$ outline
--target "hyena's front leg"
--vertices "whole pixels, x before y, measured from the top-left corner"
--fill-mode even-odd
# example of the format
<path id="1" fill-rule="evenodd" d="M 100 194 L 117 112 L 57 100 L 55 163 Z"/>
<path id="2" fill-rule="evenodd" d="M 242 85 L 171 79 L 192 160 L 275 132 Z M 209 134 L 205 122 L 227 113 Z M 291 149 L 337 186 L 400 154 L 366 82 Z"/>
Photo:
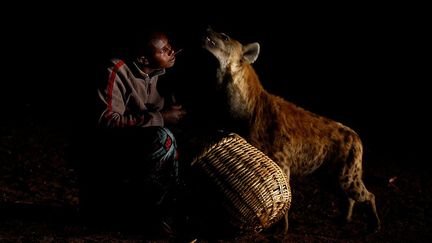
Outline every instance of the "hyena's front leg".
<path id="1" fill-rule="evenodd" d="M 289 219 L 288 218 L 289 211 L 287 211 L 284 216 L 283 220 L 284 220 L 283 224 L 283 228 L 281 233 L 285 234 L 284 235 L 288 234 Z M 290 169 L 288 165 L 286 164 L 283 166 L 281 166 L 282 171 L 283 171 L 287 178 L 287 181 L 290 182 Z"/>

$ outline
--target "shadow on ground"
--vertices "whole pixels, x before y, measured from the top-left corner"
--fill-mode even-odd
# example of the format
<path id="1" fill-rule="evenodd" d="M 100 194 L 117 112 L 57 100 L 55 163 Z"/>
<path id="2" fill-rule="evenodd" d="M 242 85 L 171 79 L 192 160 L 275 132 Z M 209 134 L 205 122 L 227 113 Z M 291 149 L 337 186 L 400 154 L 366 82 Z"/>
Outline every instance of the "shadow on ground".
<path id="1" fill-rule="evenodd" d="M 46 242 L 53 241 L 108 241 L 139 242 L 149 240 L 168 240 L 165 236 L 157 237 L 149 236 L 148 229 L 117 227 L 113 225 L 99 225 L 91 224 L 80 216 L 78 208 L 79 202 L 78 180 L 76 166 L 68 153 L 70 146 L 70 132 L 54 126 L 29 124 L 20 125 L 14 124 L 5 124 L 0 127 L 1 134 L 0 147 L 0 240 L 5 241 L 37 240 Z M 345 225 L 340 223 L 339 217 L 343 203 L 340 199 L 338 191 L 322 181 L 318 175 L 292 181 L 293 201 L 289 214 L 290 222 L 289 234 L 285 236 L 277 235 L 278 225 L 258 234 L 244 235 L 230 239 L 223 239 L 224 242 L 359 242 L 427 242 L 432 240 L 432 217 L 430 207 L 432 203 L 430 169 L 421 168 L 414 163 L 395 156 L 370 152 L 366 151 L 364 165 L 365 169 L 364 176 L 366 185 L 376 195 L 378 208 L 382 223 L 381 231 L 373 234 L 367 233 L 365 212 L 366 208 L 361 206 L 355 208 L 352 223 Z M 198 239 L 198 242 L 209 242 L 209 239 Z"/>

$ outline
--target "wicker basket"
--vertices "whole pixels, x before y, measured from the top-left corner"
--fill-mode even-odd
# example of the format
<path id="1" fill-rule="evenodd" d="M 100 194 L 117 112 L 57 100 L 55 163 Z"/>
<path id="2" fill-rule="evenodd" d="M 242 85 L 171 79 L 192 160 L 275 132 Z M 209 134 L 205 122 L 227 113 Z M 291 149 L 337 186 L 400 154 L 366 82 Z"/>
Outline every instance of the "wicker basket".
<path id="1" fill-rule="evenodd" d="M 280 167 L 266 155 L 250 144 L 245 139 L 234 133 L 231 133 L 224 136 L 205 148 L 192 162 L 192 167 L 197 168 L 209 178 L 214 187 L 222 196 L 222 206 L 229 216 L 228 219 L 229 223 L 242 233 L 251 231 L 258 232 L 270 226 L 281 218 L 286 213 L 290 206 L 291 200 L 291 193 L 289 182 Z"/>

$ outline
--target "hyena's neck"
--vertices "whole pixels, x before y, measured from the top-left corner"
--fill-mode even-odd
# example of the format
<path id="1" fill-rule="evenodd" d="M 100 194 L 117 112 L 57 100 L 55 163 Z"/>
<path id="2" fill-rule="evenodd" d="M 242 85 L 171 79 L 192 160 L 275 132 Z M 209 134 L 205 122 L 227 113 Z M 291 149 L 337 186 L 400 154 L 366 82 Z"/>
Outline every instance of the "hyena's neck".
<path id="1" fill-rule="evenodd" d="M 227 70 L 224 77 L 226 84 L 227 89 L 227 93 L 229 100 L 230 113 L 234 118 L 242 120 L 248 120 L 253 119 L 252 115 L 257 106 L 257 104 L 262 97 L 268 95 L 261 84 L 258 76 L 253 68 L 250 64 L 243 64 L 242 68 L 238 69 L 234 71 Z"/>

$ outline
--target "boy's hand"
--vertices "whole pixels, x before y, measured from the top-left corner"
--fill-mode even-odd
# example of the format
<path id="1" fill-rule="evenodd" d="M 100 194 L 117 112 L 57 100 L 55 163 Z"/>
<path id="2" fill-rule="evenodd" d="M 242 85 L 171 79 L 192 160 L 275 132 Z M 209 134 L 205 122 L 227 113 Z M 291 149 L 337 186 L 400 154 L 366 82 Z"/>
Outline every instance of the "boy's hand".
<path id="1" fill-rule="evenodd" d="M 186 113 L 184 109 L 183 110 L 181 105 L 172 105 L 161 112 L 164 120 L 165 125 L 166 124 L 177 124 L 186 114 Z"/>

